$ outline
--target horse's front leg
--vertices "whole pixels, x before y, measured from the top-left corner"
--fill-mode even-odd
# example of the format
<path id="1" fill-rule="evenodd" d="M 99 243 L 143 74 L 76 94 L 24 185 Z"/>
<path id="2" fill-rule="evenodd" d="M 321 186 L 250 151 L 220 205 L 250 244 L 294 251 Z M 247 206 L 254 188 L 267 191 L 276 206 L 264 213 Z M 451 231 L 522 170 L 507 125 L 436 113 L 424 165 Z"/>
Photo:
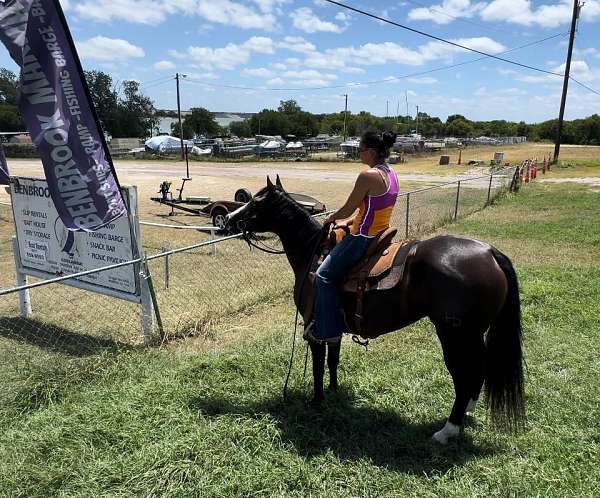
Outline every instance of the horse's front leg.
<path id="1" fill-rule="evenodd" d="M 326 345 L 323 343 L 318 343 L 309 341 L 312 356 L 313 376 L 314 393 L 312 402 L 316 404 L 321 402 L 324 398 L 323 380 L 325 367 L 325 363 Z"/>
<path id="2" fill-rule="evenodd" d="M 337 369 L 339 364 L 341 344 L 341 340 L 335 343 L 329 343 L 327 346 L 327 362 L 329 373 L 330 380 L 329 387 L 332 391 L 337 391 L 338 387 Z"/>

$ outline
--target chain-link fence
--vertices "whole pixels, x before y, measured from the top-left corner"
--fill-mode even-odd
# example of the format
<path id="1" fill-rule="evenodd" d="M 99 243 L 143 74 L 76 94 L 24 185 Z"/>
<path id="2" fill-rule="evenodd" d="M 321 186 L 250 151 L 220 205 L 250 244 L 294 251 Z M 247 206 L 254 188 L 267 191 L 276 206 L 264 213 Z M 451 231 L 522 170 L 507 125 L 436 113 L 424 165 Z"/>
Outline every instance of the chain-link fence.
<path id="1" fill-rule="evenodd" d="M 163 248 L 163 253 L 151 254 L 147 262 L 152 278 L 165 337 L 183 337 L 191 335 L 210 335 L 216 321 L 287 293 L 291 294 L 293 276 L 285 256 L 268 254 L 250 249 L 244 241 L 234 238 L 212 240 L 209 234 L 199 234 L 200 242 L 188 248 Z M 60 352 L 75 356 L 86 356 L 107 348 L 129 348 L 141 343 L 141 313 L 139 305 L 57 283 L 48 283 L 29 289 L 33 315 L 27 318 L 21 317 L 19 295 L 16 290 L 6 293 L 14 284 L 16 277 L 11 245 L 12 217 L 9 207 L 0 204 L 0 217 L 3 227 L 0 231 L 0 290 L 0 326 L 0 356 L 14 354 L 17 345 L 21 346 L 20 354 L 30 348 L 42 348 L 50 353 Z M 514 167 L 492 174 L 405 193 L 399 197 L 392 224 L 399 229 L 399 237 L 415 238 L 445 223 L 483 208 L 510 185 L 514 172 Z M 35 277 L 28 280 L 35 285 Z M 156 230 L 150 226 L 143 230 Z"/>

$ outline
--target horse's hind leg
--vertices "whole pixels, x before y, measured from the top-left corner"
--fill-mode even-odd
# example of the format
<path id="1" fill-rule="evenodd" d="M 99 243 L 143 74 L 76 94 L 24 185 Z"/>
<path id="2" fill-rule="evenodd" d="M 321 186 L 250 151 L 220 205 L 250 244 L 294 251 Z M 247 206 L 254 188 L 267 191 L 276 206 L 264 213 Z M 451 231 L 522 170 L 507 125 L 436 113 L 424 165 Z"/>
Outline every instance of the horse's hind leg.
<path id="1" fill-rule="evenodd" d="M 334 343 L 329 343 L 327 346 L 327 362 L 329 373 L 330 380 L 329 387 L 331 390 L 336 391 L 338 387 L 337 372 L 340 357 L 341 341 Z"/>
<path id="2" fill-rule="evenodd" d="M 434 434 L 433 438 L 442 444 L 446 444 L 449 438 L 457 436 L 463 423 L 464 417 L 471 400 L 478 398 L 483 380 L 483 333 L 464 328 L 445 325 L 443 328 L 438 327 L 438 333 L 442 346 L 445 363 L 452 377 L 455 391 L 455 400 L 448 420 L 444 428 Z"/>
<path id="3" fill-rule="evenodd" d="M 312 403 L 320 403 L 324 398 L 323 380 L 325 367 L 325 362 L 326 348 L 325 344 L 309 341 L 312 356 L 313 378 L 313 385 L 314 393 Z"/>

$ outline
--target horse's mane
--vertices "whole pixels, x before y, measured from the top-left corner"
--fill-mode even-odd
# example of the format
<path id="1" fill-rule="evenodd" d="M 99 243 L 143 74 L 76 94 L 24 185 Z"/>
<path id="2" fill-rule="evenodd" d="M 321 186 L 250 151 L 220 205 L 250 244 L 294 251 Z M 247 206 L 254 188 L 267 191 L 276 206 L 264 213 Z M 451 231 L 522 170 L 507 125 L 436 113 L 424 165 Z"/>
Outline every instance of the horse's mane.
<path id="1" fill-rule="evenodd" d="M 280 215 L 283 220 L 289 220 L 289 223 L 285 223 L 286 228 L 289 227 L 296 231 L 301 230 L 306 232 L 300 235 L 308 237 L 321 227 L 319 223 L 297 202 L 286 192 L 283 190 L 278 191 L 277 201 L 274 203 L 274 207 L 279 211 Z"/>

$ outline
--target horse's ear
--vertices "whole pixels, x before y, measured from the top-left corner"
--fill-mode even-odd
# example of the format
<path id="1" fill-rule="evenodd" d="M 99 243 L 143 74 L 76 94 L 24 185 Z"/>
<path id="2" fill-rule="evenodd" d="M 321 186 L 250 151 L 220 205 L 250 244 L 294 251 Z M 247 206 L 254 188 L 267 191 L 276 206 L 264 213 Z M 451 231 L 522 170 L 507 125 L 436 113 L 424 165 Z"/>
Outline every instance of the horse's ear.
<path id="1" fill-rule="evenodd" d="M 283 190 L 284 189 L 279 176 L 277 173 L 276 180 L 276 185 Z"/>
<path id="2" fill-rule="evenodd" d="M 267 187 L 269 188 L 273 188 L 274 185 L 273 184 L 271 181 L 269 176 L 267 176 Z"/>

